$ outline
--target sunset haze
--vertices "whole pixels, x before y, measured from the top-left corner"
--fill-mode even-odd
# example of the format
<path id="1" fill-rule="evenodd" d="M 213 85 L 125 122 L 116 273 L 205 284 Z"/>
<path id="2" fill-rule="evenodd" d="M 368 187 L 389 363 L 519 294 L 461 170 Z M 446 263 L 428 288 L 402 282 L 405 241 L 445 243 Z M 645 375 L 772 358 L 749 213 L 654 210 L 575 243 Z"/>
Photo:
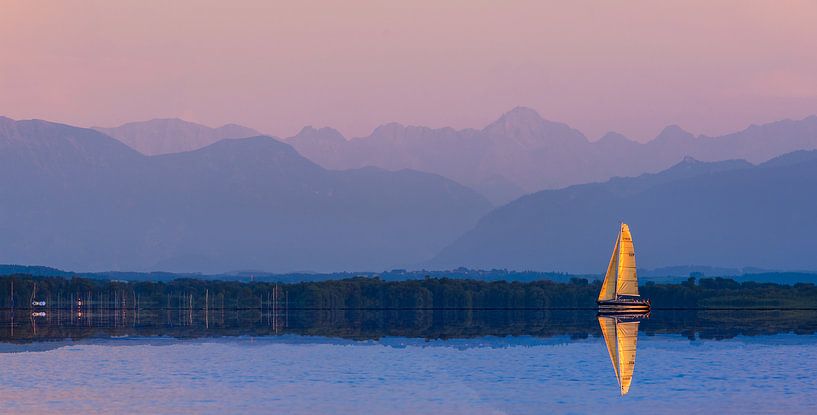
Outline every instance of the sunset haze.
<path id="1" fill-rule="evenodd" d="M 806 1 L 744 2 L 681 1 L 624 3 L 515 1 L 315 2 L 213 1 L 44 3 L 4 1 L 0 21 L 0 114 L 17 119 L 40 118 L 84 126 L 111 127 L 137 120 L 177 117 L 213 126 L 235 122 L 275 136 L 293 136 L 305 125 L 332 126 L 348 137 L 368 135 L 378 125 L 393 121 L 405 124 L 480 128 L 518 104 L 534 108 L 547 119 L 568 123 L 594 140 L 612 129 L 641 142 L 652 138 L 666 125 L 677 124 L 694 133 L 716 135 L 738 130 L 751 124 L 789 118 L 798 119 L 817 112 L 817 4 Z"/>

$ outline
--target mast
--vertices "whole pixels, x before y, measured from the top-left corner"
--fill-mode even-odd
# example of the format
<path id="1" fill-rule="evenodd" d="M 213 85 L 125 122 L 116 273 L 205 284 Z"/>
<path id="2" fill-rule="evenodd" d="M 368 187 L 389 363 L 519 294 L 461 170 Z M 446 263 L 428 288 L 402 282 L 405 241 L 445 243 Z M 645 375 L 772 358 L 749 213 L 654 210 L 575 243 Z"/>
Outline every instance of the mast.
<path id="1" fill-rule="evenodd" d="M 639 296 L 634 248 L 634 246 L 628 224 L 622 223 L 619 239 L 619 249 L 616 288 L 615 292 L 616 296 L 624 295 L 631 296 Z"/>
<path id="2" fill-rule="evenodd" d="M 600 301 L 615 299 L 616 295 L 618 259 L 619 255 L 619 243 L 621 234 L 620 231 L 616 241 L 606 273 L 598 299 Z"/>

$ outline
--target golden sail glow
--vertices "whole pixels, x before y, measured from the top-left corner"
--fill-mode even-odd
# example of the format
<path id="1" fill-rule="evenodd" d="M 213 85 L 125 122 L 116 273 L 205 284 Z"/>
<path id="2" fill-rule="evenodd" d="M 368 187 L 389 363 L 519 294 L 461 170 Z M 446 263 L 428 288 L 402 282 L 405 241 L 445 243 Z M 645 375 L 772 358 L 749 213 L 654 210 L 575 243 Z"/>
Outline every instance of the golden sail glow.
<path id="1" fill-rule="evenodd" d="M 616 294 L 620 295 L 639 296 L 637 279 L 634 246 L 628 224 L 621 223 L 621 228 L 619 242 L 618 270 L 617 275 Z"/>
<path id="2" fill-rule="evenodd" d="M 618 322 L 616 325 L 618 357 L 620 367 L 619 372 L 621 392 L 622 396 L 628 393 L 632 381 L 635 363 L 637 337 L 639 322 L 635 321 L 633 322 Z"/>
<path id="3" fill-rule="evenodd" d="M 614 248 L 607 270 L 598 299 L 599 301 L 615 299 L 617 280 L 616 276 L 618 271 L 618 257 L 620 234 L 616 241 Z"/>
<path id="4" fill-rule="evenodd" d="M 631 232 L 627 224 L 622 223 L 613 250 L 597 301 L 617 300 L 619 296 L 639 296 L 634 248 Z"/>
<path id="5" fill-rule="evenodd" d="M 620 394 L 623 396 L 628 393 L 632 382 L 635 363 L 637 338 L 639 321 L 620 321 L 614 317 L 609 317 L 599 316 L 598 319 L 601 329 L 620 389 Z"/>

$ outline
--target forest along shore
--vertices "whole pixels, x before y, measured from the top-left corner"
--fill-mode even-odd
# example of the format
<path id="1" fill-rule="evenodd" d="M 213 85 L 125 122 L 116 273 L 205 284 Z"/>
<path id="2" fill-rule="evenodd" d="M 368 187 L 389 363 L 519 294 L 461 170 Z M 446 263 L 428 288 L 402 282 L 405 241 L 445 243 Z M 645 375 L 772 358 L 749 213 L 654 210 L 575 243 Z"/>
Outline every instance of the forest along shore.
<path id="1" fill-rule="evenodd" d="M 74 310 L 137 309 L 144 310 L 175 309 L 211 310 L 220 309 L 265 309 L 286 308 L 292 310 L 355 309 L 594 309 L 601 282 L 578 278 L 563 283 L 545 280 L 528 282 L 482 281 L 463 279 L 439 278 L 387 282 L 377 278 L 354 278 L 326 281 L 290 283 L 221 281 L 217 280 L 179 279 L 167 282 L 134 282 L 62 277 L 36 277 L 24 275 L 0 277 L 0 309 L 30 309 L 34 310 L 67 309 Z M 648 282 L 640 287 L 641 295 L 651 299 L 655 309 L 817 309 L 817 286 L 811 283 L 788 285 L 771 283 L 741 282 L 726 278 L 691 278 L 679 284 L 659 284 Z"/>

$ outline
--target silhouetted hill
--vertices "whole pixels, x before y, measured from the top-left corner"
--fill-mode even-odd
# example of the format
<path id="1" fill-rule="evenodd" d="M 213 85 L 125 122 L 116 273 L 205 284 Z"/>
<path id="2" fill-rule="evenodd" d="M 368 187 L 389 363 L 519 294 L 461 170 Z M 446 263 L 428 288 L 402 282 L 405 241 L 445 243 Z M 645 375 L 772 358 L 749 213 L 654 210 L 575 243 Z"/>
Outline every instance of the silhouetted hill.
<path id="1" fill-rule="evenodd" d="M 37 264 L 81 271 L 119 270 L 138 271 L 152 270 L 218 272 L 245 268 L 279 272 L 296 270 L 331 271 L 393 268 L 425 260 L 473 225 L 491 206 L 476 192 L 437 175 L 406 170 L 392 172 L 374 168 L 340 171 L 327 170 L 300 156 L 291 146 L 269 137 L 223 140 L 196 151 L 148 157 L 97 131 L 41 121 L 0 120 L 0 262 Z"/>
<path id="2" fill-rule="evenodd" d="M 427 265 L 433 268 L 464 266 L 474 268 L 502 268 L 594 273 L 602 273 L 612 250 L 618 221 L 629 223 L 634 235 L 639 267 L 650 268 L 688 264 L 707 266 L 739 268 L 748 266 L 766 269 L 797 270 L 817 270 L 817 258 L 814 254 L 817 236 L 817 151 L 790 153 L 755 167 L 741 161 L 706 163 L 689 158 L 664 172 L 539 192 L 521 198 L 486 215 L 477 226 L 444 250 Z"/>
<path id="3" fill-rule="evenodd" d="M 110 128 L 95 127 L 95 129 L 119 140 L 134 149 L 146 155 L 154 155 L 189 151 L 201 148 L 226 138 L 241 138 L 261 135 L 257 131 L 235 124 L 229 124 L 216 128 L 211 128 L 203 125 L 185 121 L 177 118 L 170 119 L 156 119 L 145 121 L 128 123 L 118 127 Z"/>

